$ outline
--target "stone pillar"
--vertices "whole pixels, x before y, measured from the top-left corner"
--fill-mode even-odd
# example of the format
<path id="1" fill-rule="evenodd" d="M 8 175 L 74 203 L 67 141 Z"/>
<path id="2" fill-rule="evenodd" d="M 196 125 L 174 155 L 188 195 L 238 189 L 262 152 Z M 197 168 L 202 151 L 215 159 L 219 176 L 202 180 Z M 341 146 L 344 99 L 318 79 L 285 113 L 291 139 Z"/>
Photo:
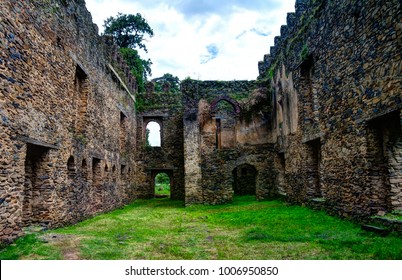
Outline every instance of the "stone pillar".
<path id="1" fill-rule="evenodd" d="M 202 176 L 200 162 L 201 164 L 200 143 L 200 131 L 199 124 L 197 116 L 198 110 L 196 109 L 191 109 L 186 112 L 184 116 L 184 161 L 185 183 L 185 204 L 188 205 L 196 203 L 202 203 L 203 199 L 201 183 Z"/>

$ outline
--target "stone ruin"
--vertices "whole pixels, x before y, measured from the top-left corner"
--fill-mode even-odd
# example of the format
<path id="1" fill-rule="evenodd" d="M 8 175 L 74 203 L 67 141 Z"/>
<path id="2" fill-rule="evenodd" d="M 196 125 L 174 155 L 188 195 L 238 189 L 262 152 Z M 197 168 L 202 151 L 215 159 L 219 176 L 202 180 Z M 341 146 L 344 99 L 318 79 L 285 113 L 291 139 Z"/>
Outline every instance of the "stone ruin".
<path id="1" fill-rule="evenodd" d="M 136 82 L 110 38 L 100 37 L 83 0 L 33 0 L 27 1 L 5 0 L 0 6 L 0 241 L 7 243 L 22 235 L 24 228 L 35 225 L 50 228 L 67 225 L 124 205 L 138 198 L 153 198 L 155 176 L 163 171 L 170 177 L 171 199 L 182 200 L 184 205 L 199 203 L 214 204 L 230 203 L 235 195 L 255 195 L 257 200 L 285 197 L 287 201 L 321 208 L 339 216 L 361 220 L 371 216 L 402 210 L 402 116 L 401 51 L 402 47 L 401 2 L 397 0 L 386 1 L 366 0 L 296 0 L 296 13 L 288 13 L 287 25 L 282 27 L 273 47 L 259 64 L 259 77 L 254 81 L 211 81 L 183 80 L 180 93 L 172 93 L 168 84 L 160 94 L 155 92 L 152 83 L 148 84 L 146 93 L 138 94 Z M 159 124 L 161 144 L 157 147 L 146 146 L 146 127 L 151 122 Z"/>

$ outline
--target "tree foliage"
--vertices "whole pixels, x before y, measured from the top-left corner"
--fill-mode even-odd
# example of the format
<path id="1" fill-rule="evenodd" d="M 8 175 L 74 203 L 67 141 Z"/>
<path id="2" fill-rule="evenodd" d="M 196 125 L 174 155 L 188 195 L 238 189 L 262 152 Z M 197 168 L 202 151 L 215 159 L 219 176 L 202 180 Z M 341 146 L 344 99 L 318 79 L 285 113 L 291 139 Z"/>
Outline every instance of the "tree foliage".
<path id="1" fill-rule="evenodd" d="M 147 127 L 146 129 L 146 139 L 145 137 L 146 140 L 145 147 L 151 147 L 149 140 L 149 137 L 150 131 Z"/>
<path id="2" fill-rule="evenodd" d="M 112 35 L 115 39 L 118 46 L 122 48 L 130 48 L 134 49 L 138 47 L 138 48 L 143 49 L 147 53 L 147 49 L 144 43 L 146 34 L 151 38 L 154 34 L 152 29 L 144 18 L 138 13 L 135 15 L 129 14 L 129 15 L 118 13 L 117 17 L 110 17 L 104 21 L 105 34 Z"/>
<path id="3" fill-rule="evenodd" d="M 155 90 L 156 92 L 160 92 L 163 91 L 163 87 L 165 83 L 169 83 L 170 85 L 170 91 L 173 92 L 179 92 L 180 90 L 180 80 L 177 76 L 173 76 L 173 75 L 169 73 L 165 73 L 162 77 L 160 77 L 152 79 L 152 80 L 155 84 Z"/>
<path id="4" fill-rule="evenodd" d="M 170 179 L 168 175 L 165 173 L 159 173 L 155 178 L 155 183 L 160 184 L 168 184 L 170 183 Z"/>
<path id="5" fill-rule="evenodd" d="M 148 75 L 151 75 L 151 65 L 152 63 L 150 59 L 146 60 L 143 59 L 139 56 L 138 51 L 130 48 L 120 48 L 120 51 L 127 64 L 130 68 L 133 75 L 136 79 L 138 87 L 138 91 L 140 92 L 144 92 L 145 90 L 145 84 Z"/>
<path id="6" fill-rule="evenodd" d="M 119 47 L 122 55 L 130 69 L 137 82 L 139 92 L 145 92 L 145 85 L 148 75 L 151 75 L 151 67 L 152 63 L 150 59 L 146 60 L 141 58 L 136 48 L 142 49 L 147 53 L 147 49 L 144 43 L 146 41 L 145 36 L 152 37 L 154 34 L 152 29 L 144 18 L 138 13 L 135 15 L 129 15 L 118 13 L 117 17 L 110 17 L 104 21 L 104 25 L 105 29 L 104 34 L 113 36 L 115 42 Z"/>

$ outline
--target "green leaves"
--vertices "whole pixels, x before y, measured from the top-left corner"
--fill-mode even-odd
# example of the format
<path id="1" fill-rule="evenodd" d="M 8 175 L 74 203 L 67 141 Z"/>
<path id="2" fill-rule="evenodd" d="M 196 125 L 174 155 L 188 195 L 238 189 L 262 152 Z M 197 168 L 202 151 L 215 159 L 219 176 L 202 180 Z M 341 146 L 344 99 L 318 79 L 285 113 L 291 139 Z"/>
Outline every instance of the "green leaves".
<path id="1" fill-rule="evenodd" d="M 151 67 L 152 63 L 150 59 L 146 60 L 143 59 L 139 56 L 138 51 L 130 48 L 120 48 L 120 51 L 127 64 L 131 70 L 131 71 L 137 82 L 139 92 L 144 92 L 145 90 L 145 81 L 147 80 L 147 76 L 152 74 L 151 73 Z"/>
<path id="2" fill-rule="evenodd" d="M 151 38 L 154 34 L 152 28 L 148 24 L 146 20 L 138 13 L 135 15 L 129 14 L 129 15 L 118 13 L 117 18 L 109 17 L 104 23 L 105 30 L 104 34 L 111 35 L 115 38 L 117 45 L 121 48 L 130 48 L 134 49 L 138 47 L 138 48 L 143 49 L 147 53 L 147 49 L 144 43 L 144 38 L 147 34 Z"/>
<path id="3" fill-rule="evenodd" d="M 116 44 L 120 47 L 120 51 L 127 64 L 130 68 L 133 75 L 136 79 L 139 92 L 145 92 L 145 83 L 148 75 L 151 75 L 151 67 L 152 63 L 150 59 L 146 60 L 142 59 L 135 48 L 142 49 L 147 53 L 147 49 L 144 43 L 146 36 L 152 37 L 154 34 L 152 29 L 144 18 L 138 13 L 135 15 L 129 14 L 129 15 L 118 13 L 117 17 L 109 17 L 104 23 L 105 30 L 104 34 L 113 36 Z"/>
<path id="4" fill-rule="evenodd" d="M 175 92 L 175 93 L 180 91 L 180 80 L 177 76 L 173 76 L 173 75 L 169 73 L 165 73 L 162 77 L 156 78 L 155 78 L 152 80 L 155 84 L 155 92 L 162 92 L 165 84 L 168 83 L 169 83 L 170 87 L 170 92 Z"/>

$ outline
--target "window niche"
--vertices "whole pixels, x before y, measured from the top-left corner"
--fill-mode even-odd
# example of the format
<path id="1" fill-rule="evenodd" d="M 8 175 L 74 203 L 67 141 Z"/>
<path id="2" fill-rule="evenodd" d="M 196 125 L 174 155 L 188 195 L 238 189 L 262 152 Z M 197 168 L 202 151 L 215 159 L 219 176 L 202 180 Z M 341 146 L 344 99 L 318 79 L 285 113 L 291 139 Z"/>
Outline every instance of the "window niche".
<path id="1" fill-rule="evenodd" d="M 276 160 L 278 172 L 277 177 L 278 193 L 282 195 L 286 195 L 285 187 L 286 183 L 286 177 L 285 179 L 286 170 L 286 166 L 285 153 L 283 152 L 281 152 L 277 154 Z"/>
<path id="2" fill-rule="evenodd" d="M 120 150 L 123 151 L 126 149 L 127 128 L 127 116 L 122 112 L 120 112 L 120 125 L 119 138 Z"/>
<path id="3" fill-rule="evenodd" d="M 112 167 L 112 178 L 113 182 L 116 182 L 117 178 L 116 166 L 114 164 Z"/>
<path id="4" fill-rule="evenodd" d="M 92 182 L 93 186 L 100 186 L 102 182 L 102 172 L 101 163 L 101 159 L 95 158 L 93 158 L 92 161 Z"/>
<path id="5" fill-rule="evenodd" d="M 83 179 L 87 181 L 88 179 L 88 165 L 86 159 L 83 159 L 81 163 L 81 174 Z"/>
<path id="6" fill-rule="evenodd" d="M 120 169 L 121 173 L 121 176 L 125 176 L 126 174 L 126 165 L 123 165 L 122 163 L 121 167 L 121 171 Z"/>
<path id="7" fill-rule="evenodd" d="M 70 156 L 67 162 L 67 174 L 69 179 L 74 179 L 76 175 L 76 168 L 75 161 L 73 156 Z"/>
<path id="8" fill-rule="evenodd" d="M 305 143 L 307 152 L 306 165 L 307 184 L 308 183 L 307 189 L 307 193 L 310 198 L 321 198 L 323 197 L 320 179 L 321 152 L 321 143 L 320 138 L 309 141 Z"/>
<path id="9" fill-rule="evenodd" d="M 401 126 L 402 120 L 401 115 L 401 111 L 397 110 L 380 117 L 371 120 L 367 122 L 367 132 L 368 160 L 370 163 L 370 167 L 369 171 L 371 192 L 375 195 L 378 200 L 378 211 L 385 211 L 402 210 L 402 162 L 401 158 L 402 152 L 402 131 Z"/>
<path id="10" fill-rule="evenodd" d="M 309 133 L 317 133 L 319 116 L 318 115 L 318 97 L 316 92 L 313 88 L 313 78 L 315 67 L 314 59 L 312 55 L 308 55 L 305 59 L 300 66 L 300 83 L 301 93 L 303 105 L 303 111 L 304 119 L 305 131 Z"/>
<path id="11" fill-rule="evenodd" d="M 78 96 L 76 127 L 76 133 L 81 136 L 83 136 L 86 134 L 87 124 L 87 114 L 88 98 L 90 90 L 88 76 L 84 70 L 77 64 L 76 67 L 75 78 L 74 83 L 76 95 L 74 96 Z"/>
<path id="12" fill-rule="evenodd" d="M 232 148 L 236 146 L 237 142 L 236 135 L 236 129 L 237 117 L 240 112 L 240 108 L 236 101 L 226 96 L 218 98 L 211 103 L 211 111 L 213 116 L 215 120 L 215 148 L 218 149 Z"/>
<path id="13" fill-rule="evenodd" d="M 25 162 L 25 176 L 23 198 L 23 213 L 22 218 L 24 226 L 25 225 L 37 224 L 44 220 L 47 220 L 47 214 L 49 210 L 49 206 L 46 202 L 51 193 L 51 185 L 49 182 L 49 169 L 48 165 L 49 157 L 49 148 L 37 145 L 27 143 L 27 148 Z"/>

